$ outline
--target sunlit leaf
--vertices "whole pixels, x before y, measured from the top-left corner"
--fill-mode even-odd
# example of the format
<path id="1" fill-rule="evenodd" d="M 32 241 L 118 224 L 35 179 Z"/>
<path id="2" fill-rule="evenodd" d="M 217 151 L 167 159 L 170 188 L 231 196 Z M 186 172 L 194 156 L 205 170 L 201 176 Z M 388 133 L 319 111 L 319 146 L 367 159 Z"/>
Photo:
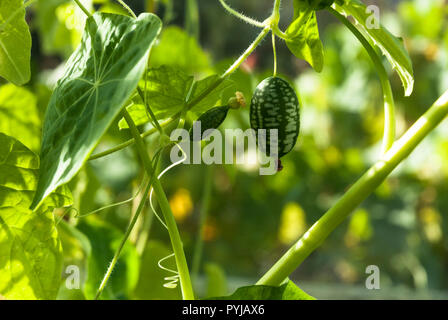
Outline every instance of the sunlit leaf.
<path id="1" fill-rule="evenodd" d="M 215 106 L 221 98 L 222 93 L 233 85 L 233 82 L 227 79 L 221 82 L 217 82 L 221 78 L 216 74 L 198 81 L 193 82 L 193 76 L 189 76 L 179 69 L 174 67 L 164 66 L 158 68 L 150 69 L 147 79 L 146 88 L 142 80 L 140 86 L 143 92 L 146 92 L 148 103 L 158 119 L 165 119 L 173 116 L 179 113 L 190 103 L 199 97 L 203 98 L 192 106 L 190 111 L 197 116 Z M 137 124 L 144 124 L 150 122 L 150 118 L 140 96 L 136 93 L 127 109 L 133 117 Z M 121 119 L 118 126 L 122 129 L 128 127 L 124 119 Z M 210 88 L 213 89 L 205 95 Z"/>
<path id="2" fill-rule="evenodd" d="M 260 285 L 248 286 L 239 288 L 231 295 L 226 297 L 212 298 L 219 300 L 315 300 L 315 298 L 309 295 L 295 285 L 291 280 L 287 282 L 278 287 Z"/>
<path id="3" fill-rule="evenodd" d="M 54 207 L 62 207 L 70 205 L 72 201 L 69 191 L 65 188 L 60 188 L 45 201 L 35 213 L 28 209 L 37 184 L 38 169 L 39 161 L 36 155 L 15 139 L 0 133 L 0 294 L 9 299 L 55 299 L 60 283 L 62 267 L 62 250 L 52 212 Z"/>
<path id="4" fill-rule="evenodd" d="M 194 83 L 188 102 L 190 103 L 199 97 L 204 95 L 207 90 L 212 87 L 213 89 L 198 103 L 189 110 L 197 115 L 199 115 L 215 106 L 216 104 L 221 98 L 222 93 L 227 89 L 233 85 L 233 82 L 227 79 L 221 82 L 217 86 L 213 86 L 221 77 L 217 75 L 213 75 L 198 81 Z"/>
<path id="5" fill-rule="evenodd" d="M 38 151 L 40 147 L 41 123 L 36 99 L 33 93 L 23 88 L 10 84 L 0 87 L 0 132 L 1 132 L 13 137 L 20 138 L 21 142 L 34 152 Z"/>
<path id="6" fill-rule="evenodd" d="M 58 82 L 50 101 L 46 114 L 43 131 L 43 141 L 41 150 L 42 170 L 32 208 L 36 208 L 46 196 L 59 186 L 69 181 L 78 172 L 105 132 L 135 89 L 144 70 L 150 49 L 161 28 L 161 23 L 157 16 L 150 14 L 143 14 L 137 19 L 119 15 L 97 13 L 87 20 L 82 43 L 69 60 L 64 74 Z"/>
<path id="7" fill-rule="evenodd" d="M 166 28 L 165 27 L 161 36 L 159 44 L 153 48 L 150 62 L 152 67 L 158 67 L 164 65 L 168 65 L 179 68 L 189 74 L 201 72 L 206 70 L 209 68 L 210 62 L 208 56 L 201 48 L 195 39 L 189 35 L 179 27 L 171 26 Z"/>
<path id="8" fill-rule="evenodd" d="M 10 0 L 6 1 L 2 0 L 0 3 L 0 76 L 17 85 L 22 85 L 28 82 L 30 79 L 31 37 L 28 25 L 25 20 L 25 8 L 22 0 Z"/>
<path id="9" fill-rule="evenodd" d="M 91 245 L 91 254 L 88 258 L 88 276 L 85 283 L 84 292 L 87 299 L 93 299 L 108 267 L 124 235 L 118 229 L 107 223 L 92 217 L 82 220 L 77 228 L 89 238 Z M 139 260 L 138 255 L 134 246 L 127 242 L 124 247 L 121 255 L 108 284 L 105 289 L 101 297 L 104 299 L 114 299 L 127 297 L 137 284 L 139 268 Z"/>
<path id="10" fill-rule="evenodd" d="M 335 8 L 341 13 L 347 16 L 350 15 L 355 19 L 357 25 L 366 36 L 377 46 L 378 46 L 396 71 L 400 77 L 405 91 L 405 95 L 408 96 L 412 94 L 414 85 L 414 79 L 412 62 L 403 42 L 403 39 L 395 36 L 388 31 L 385 27 L 378 23 L 378 28 L 366 24 L 371 21 L 372 13 L 369 13 L 366 6 L 358 0 L 350 0 L 342 6 L 335 5 Z"/>
<path id="11" fill-rule="evenodd" d="M 158 119 L 168 118 L 180 112 L 184 107 L 193 82 L 193 77 L 186 74 L 177 68 L 166 66 L 160 66 L 162 67 L 150 69 L 146 77 L 142 77 L 147 82 L 141 81 L 140 86 L 145 95 L 152 110 Z M 140 96 L 136 93 L 133 98 L 133 104 L 127 107 L 129 112 L 138 125 L 151 121 L 142 100 Z M 119 128 L 128 128 L 126 121 L 123 118 L 119 123 Z"/>
<path id="12" fill-rule="evenodd" d="M 76 4 L 73 0 L 39 0 L 37 6 L 37 13 L 36 20 L 39 32 L 39 38 L 41 42 L 43 51 L 48 54 L 61 54 L 65 56 L 69 56 L 81 41 L 83 29 L 87 18 L 85 14 Z M 89 11 L 92 7 L 92 0 L 79 0 Z"/>
<path id="13" fill-rule="evenodd" d="M 300 59 L 306 60 L 317 72 L 322 72 L 324 61 L 323 46 L 320 39 L 317 21 L 315 12 L 311 10 L 311 11 L 300 1 L 296 0 L 294 3 L 294 20 L 285 32 L 290 39 L 286 40 L 286 43 L 291 52 Z"/>

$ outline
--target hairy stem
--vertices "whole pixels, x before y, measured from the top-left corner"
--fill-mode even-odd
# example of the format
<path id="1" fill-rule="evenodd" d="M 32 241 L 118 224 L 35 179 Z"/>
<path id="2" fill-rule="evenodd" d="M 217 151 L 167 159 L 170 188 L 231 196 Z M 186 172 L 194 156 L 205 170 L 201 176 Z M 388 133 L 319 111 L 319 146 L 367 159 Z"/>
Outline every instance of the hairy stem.
<path id="1" fill-rule="evenodd" d="M 278 261 L 257 283 L 260 285 L 280 285 L 282 281 L 288 277 L 328 236 L 348 215 L 372 193 L 387 177 L 417 146 L 448 114 L 448 91 L 446 91 L 433 105 L 424 115 L 420 117 L 412 127 L 398 140 L 393 145 L 382 157 L 378 162 L 374 165 L 341 197 L 339 201 L 318 220 Z"/>
<path id="2" fill-rule="evenodd" d="M 246 16 L 230 7 L 224 0 L 219 0 L 219 1 L 225 10 L 229 12 L 229 13 L 242 20 L 249 24 L 253 25 L 257 27 L 264 28 L 264 23 L 251 18 Z"/>
<path id="3" fill-rule="evenodd" d="M 136 211 L 131 220 L 121 241 L 118 248 L 115 253 L 113 258 L 99 287 L 94 300 L 98 300 L 106 286 L 114 268 L 117 262 L 126 243 L 144 207 L 147 196 L 150 190 L 152 184 L 154 180 L 154 176 L 151 176 L 147 183 L 142 197 Z"/>
<path id="4" fill-rule="evenodd" d="M 137 149 L 148 175 L 154 177 L 153 188 L 163 215 L 167 227 L 175 257 L 177 269 L 179 273 L 182 295 L 185 300 L 194 300 L 194 296 L 187 263 L 181 239 L 174 216 L 171 210 L 167 197 L 158 178 L 155 176 L 153 166 L 146 150 L 144 141 L 141 137 L 139 131 L 128 112 L 124 108 L 123 115 L 135 140 Z"/>
<path id="5" fill-rule="evenodd" d="M 229 67 L 225 73 L 221 76 L 221 78 L 225 78 L 237 70 L 240 66 L 252 53 L 258 46 L 265 37 L 269 32 L 270 31 L 270 27 L 265 27 L 262 31 L 252 43 L 240 57 L 235 61 L 233 65 Z"/>
<path id="6" fill-rule="evenodd" d="M 385 119 L 382 150 L 383 154 L 391 147 L 395 140 L 396 131 L 395 116 L 395 106 L 394 99 L 388 75 L 380 58 L 374 49 L 361 33 L 349 20 L 334 9 L 330 7 L 327 9 L 342 22 L 356 37 L 362 44 L 369 55 L 374 65 L 379 76 L 383 92 L 384 102 L 384 119 Z"/>

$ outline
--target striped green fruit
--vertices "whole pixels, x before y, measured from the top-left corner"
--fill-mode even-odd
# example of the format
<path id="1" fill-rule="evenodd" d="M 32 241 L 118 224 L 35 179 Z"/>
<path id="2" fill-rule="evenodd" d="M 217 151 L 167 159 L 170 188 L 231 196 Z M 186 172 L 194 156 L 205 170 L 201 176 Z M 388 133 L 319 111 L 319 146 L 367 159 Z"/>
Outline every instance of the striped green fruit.
<path id="1" fill-rule="evenodd" d="M 194 134 L 194 130 L 195 123 L 190 131 L 190 139 L 193 141 L 199 141 L 206 138 L 208 136 L 203 136 L 206 130 L 211 129 L 216 129 L 223 123 L 227 116 L 228 112 L 230 108 L 229 106 L 221 106 L 210 109 L 201 115 L 195 122 L 200 122 L 201 126 L 201 131 L 196 133 L 201 135 L 197 137 Z"/>
<path id="2" fill-rule="evenodd" d="M 294 89 L 287 81 L 278 77 L 269 77 L 262 81 L 256 88 L 251 101 L 250 116 L 251 127 L 257 132 L 258 139 L 258 130 L 262 129 L 266 129 L 266 144 L 263 151 L 268 155 L 274 156 L 278 159 L 290 152 L 296 143 L 299 134 L 300 126 L 300 118 L 299 101 Z M 278 154 L 271 154 L 270 146 L 271 138 L 270 129 L 278 129 Z M 264 146 L 263 142 L 258 144 Z"/>

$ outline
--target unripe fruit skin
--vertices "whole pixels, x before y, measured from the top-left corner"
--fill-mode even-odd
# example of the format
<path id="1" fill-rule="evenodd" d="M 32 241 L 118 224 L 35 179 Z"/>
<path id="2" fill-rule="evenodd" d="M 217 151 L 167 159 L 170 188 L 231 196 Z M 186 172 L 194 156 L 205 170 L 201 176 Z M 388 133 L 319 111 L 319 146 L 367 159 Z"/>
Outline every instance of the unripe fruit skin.
<path id="1" fill-rule="evenodd" d="M 201 115 L 195 122 L 201 121 L 201 128 L 200 137 L 195 137 L 194 134 L 193 127 L 190 131 L 190 139 L 193 141 L 198 141 L 206 137 L 202 136 L 206 130 L 211 129 L 216 129 L 223 123 L 227 116 L 229 110 L 229 106 L 221 106 L 210 109 Z"/>
<path id="2" fill-rule="evenodd" d="M 266 129 L 266 150 L 263 150 L 266 154 L 280 158 L 290 152 L 296 143 L 300 129 L 300 117 L 299 100 L 294 90 L 288 82 L 281 78 L 277 77 L 270 77 L 265 79 L 259 84 L 255 90 L 251 101 L 250 116 L 251 127 L 257 132 L 258 139 L 258 129 Z M 278 155 L 270 155 L 270 129 L 278 129 Z"/>

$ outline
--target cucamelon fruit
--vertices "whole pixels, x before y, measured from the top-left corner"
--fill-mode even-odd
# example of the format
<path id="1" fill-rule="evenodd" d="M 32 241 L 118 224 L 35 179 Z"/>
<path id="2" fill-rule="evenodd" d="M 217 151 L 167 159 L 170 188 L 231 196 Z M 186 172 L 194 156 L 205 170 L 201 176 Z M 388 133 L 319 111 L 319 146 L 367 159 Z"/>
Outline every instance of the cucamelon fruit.
<path id="1" fill-rule="evenodd" d="M 296 143 L 299 134 L 300 126 L 300 118 L 299 101 L 295 91 L 289 83 L 283 79 L 278 77 L 269 77 L 262 81 L 255 90 L 251 101 L 250 112 L 250 120 L 251 126 L 257 134 L 259 139 L 258 130 L 262 129 L 266 129 L 266 144 L 261 143 L 261 146 L 265 146 L 264 151 L 267 155 L 275 157 L 279 159 L 291 151 Z M 271 154 L 270 145 L 271 140 L 270 129 L 278 129 L 278 154 Z"/>

